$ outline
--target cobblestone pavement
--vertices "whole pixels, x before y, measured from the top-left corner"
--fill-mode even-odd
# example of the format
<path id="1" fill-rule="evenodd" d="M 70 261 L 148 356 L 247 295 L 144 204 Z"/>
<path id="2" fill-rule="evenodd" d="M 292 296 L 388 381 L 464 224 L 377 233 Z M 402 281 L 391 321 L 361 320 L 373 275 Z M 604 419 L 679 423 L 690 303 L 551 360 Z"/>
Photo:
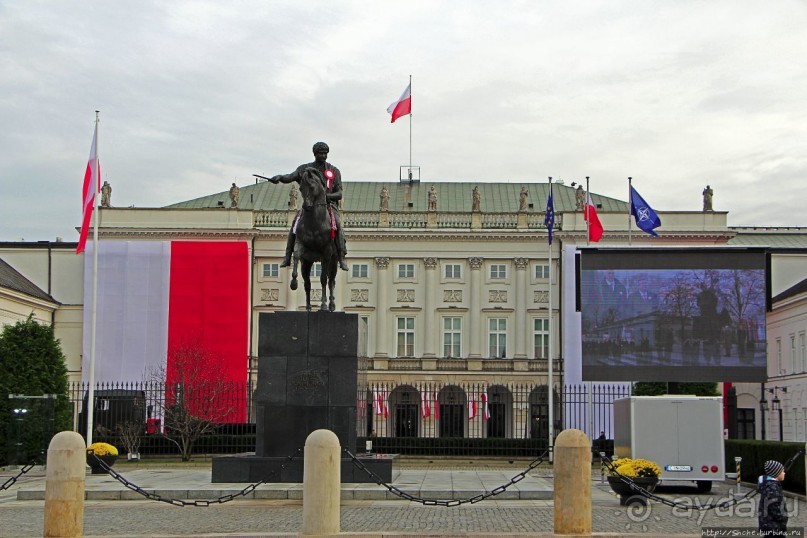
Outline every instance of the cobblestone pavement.
<path id="1" fill-rule="evenodd" d="M 178 507 L 151 501 L 88 501 L 85 506 L 85 536 L 92 537 L 235 536 L 285 536 L 297 534 L 302 527 L 302 502 L 298 500 L 240 500 L 206 507 Z M 476 504 L 457 507 L 437 507 L 402 501 L 344 501 L 341 510 L 341 529 L 343 533 L 357 533 L 403 535 L 478 535 L 551 535 L 553 526 L 553 501 L 490 500 Z M 599 470 L 593 472 L 593 529 L 595 533 L 611 535 L 642 534 L 648 536 L 700 535 L 703 526 L 756 528 L 755 505 L 753 501 L 718 511 L 689 512 L 653 502 L 646 508 L 624 508 L 599 479 Z M 0 499 L 0 538 L 23 538 L 43 535 L 43 501 L 19 501 L 8 495 Z M 695 496 L 694 489 L 681 487 L 660 492 L 662 496 L 694 504 L 718 501 L 726 497 L 733 486 L 719 483 L 711 494 Z M 790 527 L 807 527 L 807 511 L 803 500 L 788 499 L 791 515 Z M 541 476 L 549 476 L 542 469 Z"/>

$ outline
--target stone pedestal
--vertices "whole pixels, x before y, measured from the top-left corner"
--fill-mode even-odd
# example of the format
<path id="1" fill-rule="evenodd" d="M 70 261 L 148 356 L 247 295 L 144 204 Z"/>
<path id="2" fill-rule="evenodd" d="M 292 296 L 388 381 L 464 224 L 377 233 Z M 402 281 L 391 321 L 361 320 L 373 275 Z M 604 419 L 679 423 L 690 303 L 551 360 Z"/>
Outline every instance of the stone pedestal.
<path id="1" fill-rule="evenodd" d="M 254 482 L 268 479 L 272 482 L 302 482 L 302 455 L 289 464 L 286 458 L 304 446 L 308 434 L 319 429 L 331 430 L 337 437 L 341 446 L 356 454 L 356 439 L 358 430 L 356 405 L 359 386 L 366 386 L 366 374 L 359 372 L 357 354 L 358 318 L 356 314 L 312 311 L 264 313 L 259 316 L 258 379 L 253 399 L 256 412 L 256 454 L 213 458 L 213 482 Z M 353 472 L 351 462 L 345 458 L 342 465 L 342 481 L 347 482 L 370 482 L 366 473 Z M 372 459 L 374 469 L 387 481 L 392 480 L 391 459 Z"/>

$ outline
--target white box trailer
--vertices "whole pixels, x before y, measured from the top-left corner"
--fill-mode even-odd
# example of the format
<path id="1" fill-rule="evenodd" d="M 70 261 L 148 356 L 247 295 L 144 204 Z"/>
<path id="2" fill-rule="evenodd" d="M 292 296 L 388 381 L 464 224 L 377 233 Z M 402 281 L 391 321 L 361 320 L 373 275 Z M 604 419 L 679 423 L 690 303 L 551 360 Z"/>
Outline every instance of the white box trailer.
<path id="1" fill-rule="evenodd" d="M 614 452 L 616 457 L 642 458 L 653 461 L 661 468 L 661 482 L 669 484 L 684 481 L 694 481 L 701 492 L 710 491 L 713 481 L 723 481 L 725 476 L 722 397 L 681 396 L 634 396 L 614 401 Z"/>

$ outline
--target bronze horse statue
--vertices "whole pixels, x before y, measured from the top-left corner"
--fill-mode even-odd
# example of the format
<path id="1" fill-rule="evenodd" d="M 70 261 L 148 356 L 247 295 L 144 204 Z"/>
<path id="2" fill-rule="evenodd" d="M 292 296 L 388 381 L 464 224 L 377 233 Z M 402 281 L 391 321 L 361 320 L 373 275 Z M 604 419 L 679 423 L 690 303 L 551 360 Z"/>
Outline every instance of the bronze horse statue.
<path id="1" fill-rule="evenodd" d="M 296 239 L 293 252 L 291 290 L 298 289 L 298 262 L 300 262 L 306 297 L 306 310 L 311 310 L 310 294 L 311 290 L 310 272 L 313 265 L 317 261 L 321 262 L 321 272 L 320 279 L 322 291 L 321 311 L 335 311 L 334 287 L 338 266 L 338 257 L 332 221 L 326 196 L 326 182 L 321 172 L 314 167 L 307 167 L 301 175 L 300 190 L 302 201 L 302 209 L 295 225 Z M 326 306 L 326 284 L 328 289 L 328 301 Z"/>

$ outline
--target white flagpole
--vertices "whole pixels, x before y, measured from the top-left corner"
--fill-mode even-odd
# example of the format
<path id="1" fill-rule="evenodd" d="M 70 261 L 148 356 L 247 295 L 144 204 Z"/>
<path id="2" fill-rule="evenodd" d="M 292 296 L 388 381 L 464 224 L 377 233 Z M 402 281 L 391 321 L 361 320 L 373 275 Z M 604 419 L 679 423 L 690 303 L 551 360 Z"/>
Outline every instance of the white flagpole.
<path id="1" fill-rule="evenodd" d="M 589 182 L 589 176 L 586 176 L 586 199 L 584 203 L 585 210 L 584 214 L 586 223 L 586 232 L 587 246 L 591 245 L 590 244 L 590 232 L 589 228 L 590 222 L 589 207 L 588 200 L 590 199 Z"/>
<path id="2" fill-rule="evenodd" d="M 96 139 L 94 160 L 94 176 L 92 180 L 94 212 L 93 217 L 93 261 L 92 294 L 91 335 L 89 366 L 89 383 L 87 417 L 87 433 L 86 442 L 89 447 L 92 443 L 94 416 L 95 364 L 96 346 L 97 309 L 98 267 L 98 229 L 99 225 L 98 188 L 100 177 L 98 132 L 99 120 L 99 111 L 96 110 L 96 130 L 95 135 Z"/>
<path id="3" fill-rule="evenodd" d="M 552 274 L 552 245 L 549 241 L 548 248 L 548 265 L 549 269 L 548 274 L 549 279 L 548 292 L 548 310 L 549 314 L 548 323 L 548 337 L 549 341 L 548 352 L 548 432 L 549 461 L 553 462 L 554 430 L 554 408 L 553 371 L 553 362 L 554 352 L 553 340 L 554 336 L 553 325 Z M 550 175 L 549 180 L 549 196 L 552 197 L 552 179 Z"/>
<path id="4" fill-rule="evenodd" d="M 410 73 L 410 82 L 409 86 L 410 90 L 409 92 L 410 104 L 410 111 L 409 115 L 410 121 L 409 152 L 409 173 L 410 181 L 412 178 L 412 126 L 412 107 L 411 103 L 412 99 L 412 93 L 411 88 L 412 80 L 412 76 Z"/>
<path id="5" fill-rule="evenodd" d="M 632 230 L 631 217 L 633 209 L 632 202 L 632 177 L 628 177 L 629 183 L 629 188 L 628 199 L 629 203 L 628 220 L 629 245 L 630 247 L 632 244 L 632 240 L 631 242 L 632 234 Z"/>
<path id="6" fill-rule="evenodd" d="M 587 389 L 588 395 L 589 433 L 592 439 L 594 430 L 593 426 L 594 422 L 593 411 L 593 384 L 589 380 Z M 591 200 L 591 204 L 593 204 L 593 200 L 590 196 L 589 182 L 590 178 L 586 175 L 586 214 L 587 246 L 590 246 L 590 232 L 589 228 L 590 224 L 589 205 L 589 200 Z"/>

